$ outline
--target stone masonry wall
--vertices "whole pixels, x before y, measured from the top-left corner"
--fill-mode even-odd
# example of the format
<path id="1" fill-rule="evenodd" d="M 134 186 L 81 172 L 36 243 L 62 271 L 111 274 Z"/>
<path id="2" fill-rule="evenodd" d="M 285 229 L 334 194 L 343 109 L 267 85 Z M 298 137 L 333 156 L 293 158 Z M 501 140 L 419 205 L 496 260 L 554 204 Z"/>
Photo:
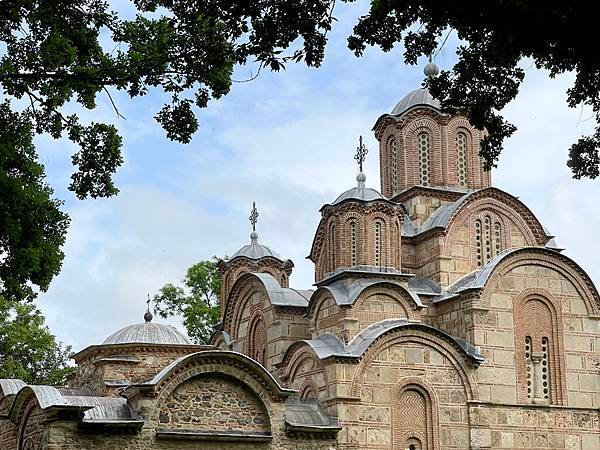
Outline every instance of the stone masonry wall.
<path id="1" fill-rule="evenodd" d="M 399 406 L 395 403 L 403 388 L 412 386 L 425 392 L 428 399 L 423 404 L 427 406 L 424 412 L 429 423 L 433 424 L 427 448 L 444 449 L 467 448 L 469 439 L 467 399 L 471 394 L 464 372 L 456 367 L 457 362 L 439 342 L 424 333 L 416 332 L 410 335 L 400 331 L 380 340 L 358 366 L 340 366 L 344 369 L 337 373 L 345 378 L 338 378 L 337 383 L 348 386 L 350 392 L 338 385 L 338 392 L 357 400 L 351 401 L 340 399 L 336 410 L 344 427 L 338 437 L 341 448 L 379 449 L 406 448 L 406 441 L 399 442 L 400 437 L 411 431 L 402 427 L 409 427 L 398 414 Z"/>
<path id="2" fill-rule="evenodd" d="M 471 425 L 471 448 L 510 449 L 554 449 L 595 450 L 600 449 L 600 418 L 598 409 L 581 409 L 558 407 L 504 405 L 482 404 L 473 403 L 469 409 L 469 417 Z"/>
<path id="3" fill-rule="evenodd" d="M 565 405 L 573 407 L 596 408 L 600 406 L 600 317 L 591 317 L 581 294 L 570 280 L 556 268 L 551 268 L 550 260 L 541 265 L 523 263 L 492 280 L 481 301 L 481 309 L 473 318 L 473 322 L 469 329 L 471 343 L 480 347 L 486 361 L 477 371 L 481 400 L 506 403 L 517 403 L 517 363 L 514 352 L 520 355 L 522 342 L 515 342 L 514 304 L 516 299 L 532 296 L 546 299 L 557 306 L 561 319 L 557 321 L 557 345 L 563 347 L 565 354 L 556 353 L 549 358 L 558 358 L 559 367 L 564 373 L 550 373 L 550 383 L 559 383 L 559 376 L 566 380 Z M 525 327 L 533 324 L 524 323 Z"/>
<path id="4" fill-rule="evenodd" d="M 159 425 L 164 428 L 182 430 L 233 431 L 254 432 L 259 433 L 268 432 L 270 428 L 267 414 L 260 400 L 242 384 L 226 377 L 211 374 L 196 377 L 178 386 L 161 407 L 159 417 Z"/>

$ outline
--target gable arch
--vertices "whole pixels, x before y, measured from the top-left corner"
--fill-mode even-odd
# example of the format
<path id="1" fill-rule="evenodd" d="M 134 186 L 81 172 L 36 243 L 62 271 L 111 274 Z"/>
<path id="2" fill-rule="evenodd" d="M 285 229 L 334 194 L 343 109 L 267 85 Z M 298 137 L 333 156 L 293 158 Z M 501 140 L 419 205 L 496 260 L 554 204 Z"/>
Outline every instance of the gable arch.
<path id="1" fill-rule="evenodd" d="M 350 315 L 356 317 L 361 310 L 366 310 L 370 299 L 379 295 L 391 300 L 401 308 L 389 312 L 384 309 L 381 312 L 380 317 L 373 316 L 369 323 L 360 327 L 362 329 L 369 324 L 390 318 L 405 318 L 408 320 L 417 320 L 419 316 L 415 313 L 416 305 L 414 301 L 406 290 L 398 285 L 382 282 L 366 287 L 359 295 L 354 303 Z M 398 315 L 398 313 L 403 313 L 403 315 Z"/>
<path id="2" fill-rule="evenodd" d="M 228 351 L 211 350 L 194 353 L 178 359 L 162 370 L 149 382 L 136 385 L 134 387 L 154 397 L 157 405 L 162 405 L 171 396 L 178 386 L 196 377 L 206 375 L 225 376 L 232 380 L 243 385 L 261 401 L 271 420 L 275 417 L 275 411 L 273 403 L 282 401 L 297 391 L 281 387 L 269 372 L 254 360 L 240 353 Z M 159 408 L 152 408 L 150 420 L 159 423 Z"/>
<path id="3" fill-rule="evenodd" d="M 281 378 L 286 381 L 287 385 L 297 389 L 301 398 L 304 398 L 303 392 L 308 389 L 312 390 L 318 395 L 314 398 L 319 398 L 321 393 L 325 394 L 328 384 L 328 379 L 325 367 L 322 361 L 315 353 L 311 346 L 304 342 L 300 341 L 292 346 L 286 353 L 280 366 Z"/>
<path id="4" fill-rule="evenodd" d="M 540 247 L 526 247 L 505 252 L 497 257 L 481 272 L 476 281 L 477 287 L 482 287 L 481 299 L 484 306 L 490 306 L 490 298 L 499 279 L 511 271 L 522 266 L 533 265 L 554 271 L 568 280 L 585 303 L 588 315 L 600 318 L 600 296 L 597 289 L 589 276 L 576 262 L 564 255 L 555 251 Z"/>
<path id="5" fill-rule="evenodd" d="M 454 230 L 466 223 L 471 217 L 489 210 L 500 216 L 506 229 L 505 233 L 509 232 L 509 226 L 512 221 L 525 238 L 525 246 L 544 246 L 549 239 L 542 225 L 532 212 L 518 199 L 496 188 L 486 188 L 465 196 L 447 209 L 440 217 L 433 221 L 432 226 L 440 226 L 444 228 L 444 237 L 443 246 L 445 254 L 449 253 Z"/>
<path id="6" fill-rule="evenodd" d="M 458 350 L 452 345 L 440 337 L 429 333 L 424 330 L 406 328 L 392 331 L 379 337 L 367 350 L 364 354 L 354 373 L 351 385 L 351 395 L 355 397 L 359 397 L 361 387 L 368 369 L 382 351 L 394 345 L 417 344 L 433 349 L 450 361 L 452 367 L 458 375 L 467 400 L 475 400 L 479 398 L 477 385 L 468 368 L 470 364 Z"/>

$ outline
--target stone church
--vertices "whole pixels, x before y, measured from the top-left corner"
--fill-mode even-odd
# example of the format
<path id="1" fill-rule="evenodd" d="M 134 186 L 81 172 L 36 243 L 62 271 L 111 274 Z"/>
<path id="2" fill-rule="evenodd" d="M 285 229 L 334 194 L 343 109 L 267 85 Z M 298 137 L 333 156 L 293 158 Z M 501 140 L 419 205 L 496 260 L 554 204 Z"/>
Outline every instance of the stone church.
<path id="1" fill-rule="evenodd" d="M 481 135 L 465 118 L 446 115 L 428 91 L 421 88 L 406 95 L 391 112 L 376 119 L 373 130 L 379 143 L 381 190 L 370 188 L 361 169 L 354 185 L 320 209 L 321 217 L 308 256 L 315 266 L 314 290 L 291 289 L 288 281 L 295 264 L 261 243 L 253 230 L 250 242 L 218 266 L 222 276 L 221 321 L 209 346 L 194 345 L 173 327 L 156 323 L 148 311 L 143 322 L 115 332 L 100 345 L 93 345 L 74 355 L 77 372 L 66 387 L 28 385 L 20 380 L 0 380 L 0 446 L 1 450 L 342 449 L 600 449 L 600 296 L 591 279 L 579 265 L 564 254 L 536 216 L 516 196 L 495 188 L 478 155 Z M 367 150 L 361 143 L 356 156 L 361 168 Z M 435 75 L 436 67 L 429 64 L 425 73 Z M 250 221 L 257 223 L 255 208 Z"/>

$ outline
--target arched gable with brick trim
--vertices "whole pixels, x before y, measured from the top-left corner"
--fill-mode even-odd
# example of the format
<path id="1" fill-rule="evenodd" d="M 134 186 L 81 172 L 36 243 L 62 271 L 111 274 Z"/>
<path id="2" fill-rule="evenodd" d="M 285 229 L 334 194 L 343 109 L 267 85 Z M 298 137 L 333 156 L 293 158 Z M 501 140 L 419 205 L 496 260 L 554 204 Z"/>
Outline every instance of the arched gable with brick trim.
<path id="1" fill-rule="evenodd" d="M 482 305 L 486 307 L 490 306 L 490 298 L 494 291 L 499 279 L 515 269 L 525 266 L 536 266 L 542 269 L 548 269 L 559 274 L 569 281 L 584 303 L 588 316 L 600 317 L 600 295 L 592 280 L 582 268 L 574 261 L 565 255 L 549 249 L 538 247 L 527 247 L 508 251 L 496 257 L 488 266 L 484 268 L 472 284 L 472 287 L 484 288 L 480 296 Z"/>
<path id="2" fill-rule="evenodd" d="M 280 378 L 285 381 L 287 385 L 299 391 L 300 398 L 307 398 L 307 393 L 314 393 L 314 398 L 324 400 L 327 395 L 328 381 L 326 369 L 323 363 L 314 352 L 311 346 L 301 340 L 291 346 L 286 353 L 279 367 Z"/>
<path id="3" fill-rule="evenodd" d="M 403 347 L 411 344 L 415 344 L 435 350 L 446 359 L 455 372 L 464 391 L 465 396 L 467 400 L 473 400 L 478 399 L 478 392 L 477 385 L 469 369 L 473 363 L 465 357 L 463 352 L 458 351 L 455 347 L 441 337 L 419 329 L 409 329 L 395 330 L 381 336 L 372 344 L 364 354 L 354 373 L 351 386 L 351 392 L 353 396 L 359 397 L 361 387 L 364 382 L 369 367 L 379 356 L 383 351 L 392 346 L 398 346 Z M 405 363 L 405 360 L 400 362 Z"/>

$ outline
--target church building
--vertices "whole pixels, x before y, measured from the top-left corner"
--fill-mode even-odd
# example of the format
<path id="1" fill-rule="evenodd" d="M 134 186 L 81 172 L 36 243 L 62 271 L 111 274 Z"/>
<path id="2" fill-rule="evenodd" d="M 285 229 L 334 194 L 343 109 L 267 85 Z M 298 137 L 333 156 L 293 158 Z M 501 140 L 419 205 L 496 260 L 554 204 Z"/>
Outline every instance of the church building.
<path id="1" fill-rule="evenodd" d="M 392 110 L 375 120 L 373 131 L 379 143 L 380 191 L 372 187 L 361 169 L 367 150 L 360 140 L 356 157 L 360 169 L 354 185 L 320 209 L 320 220 L 307 253 L 316 270 L 313 289 L 296 289 L 289 286 L 294 264 L 260 242 L 255 228 L 258 212 L 252 208 L 250 242 L 218 266 L 223 279 L 220 300 L 221 320 L 209 345 L 194 345 L 177 329 L 155 322 L 148 310 L 142 322 L 125 328 L 74 355 L 77 372 L 66 387 L 28 385 L 19 379 L 0 380 L 0 450 L 47 450 L 336 449 L 423 450 L 454 449 L 600 449 L 600 295 L 587 273 L 557 247 L 554 237 L 518 197 L 494 187 L 478 151 L 483 132 L 473 128 L 465 117 L 446 115 L 426 88 L 417 89 L 404 97 Z M 430 62 L 425 75 L 436 76 L 437 68 Z"/>

